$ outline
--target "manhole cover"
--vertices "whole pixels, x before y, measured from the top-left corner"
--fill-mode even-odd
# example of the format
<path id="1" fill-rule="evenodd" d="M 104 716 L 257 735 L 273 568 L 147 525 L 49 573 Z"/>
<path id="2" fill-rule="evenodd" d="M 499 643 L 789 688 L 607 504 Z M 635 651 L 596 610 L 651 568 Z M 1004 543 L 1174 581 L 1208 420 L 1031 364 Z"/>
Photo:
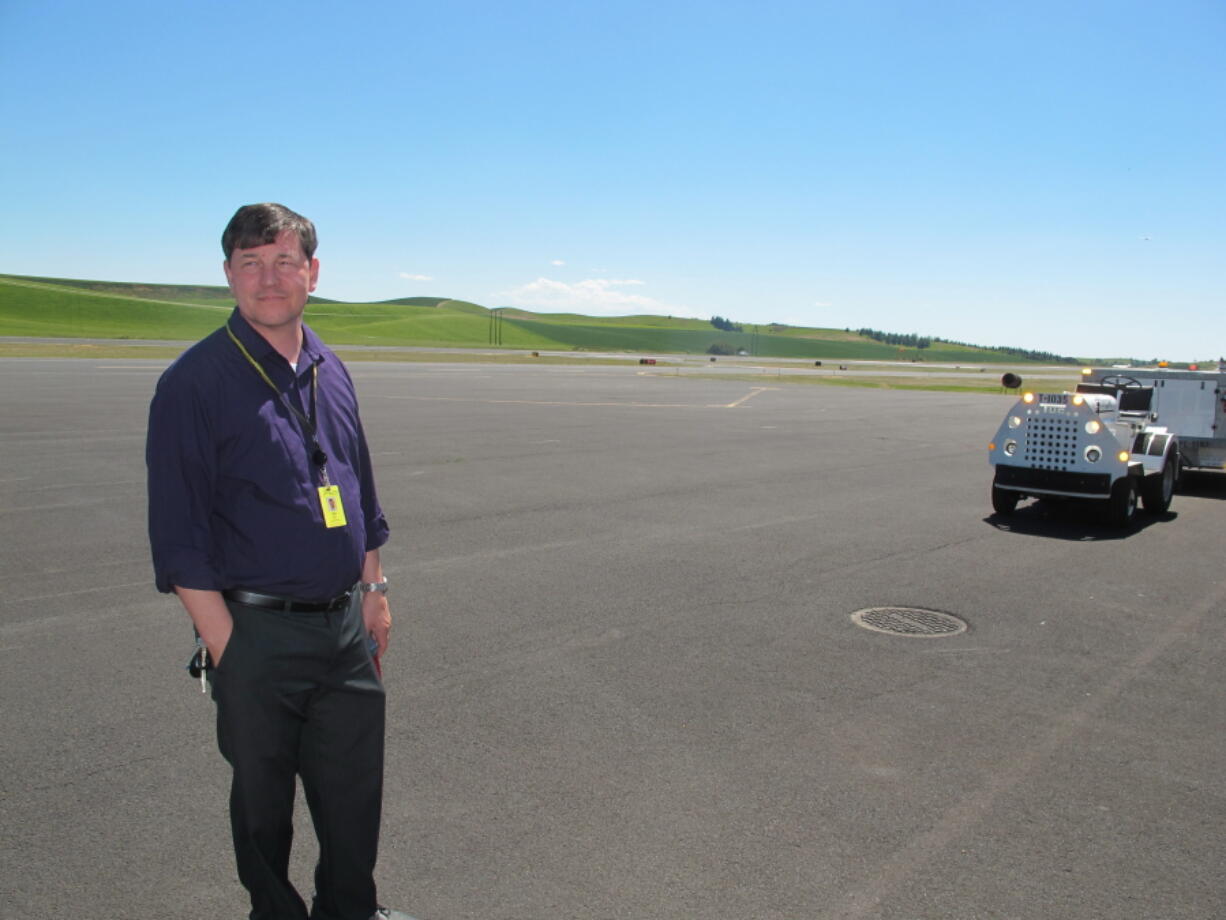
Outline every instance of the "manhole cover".
<path id="1" fill-rule="evenodd" d="M 858 610 L 850 616 L 856 624 L 873 631 L 918 638 L 928 638 L 952 636 L 967 631 L 968 623 L 948 613 L 913 607 L 875 607 Z"/>

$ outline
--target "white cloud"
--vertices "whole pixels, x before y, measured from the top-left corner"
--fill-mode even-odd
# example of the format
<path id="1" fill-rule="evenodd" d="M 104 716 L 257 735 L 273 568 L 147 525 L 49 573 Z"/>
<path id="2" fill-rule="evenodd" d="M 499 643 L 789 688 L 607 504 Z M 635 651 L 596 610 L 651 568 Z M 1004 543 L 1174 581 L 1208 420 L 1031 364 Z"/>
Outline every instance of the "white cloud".
<path id="1" fill-rule="evenodd" d="M 559 259 L 551 260 L 550 265 L 557 267 L 561 267 L 566 265 L 566 261 Z"/>
<path id="2" fill-rule="evenodd" d="M 415 281 L 430 281 L 434 280 L 432 276 L 428 276 L 423 274 L 416 274 L 405 272 L 400 272 L 399 277 L 406 280 Z"/>
<path id="3" fill-rule="evenodd" d="M 574 283 L 568 283 L 541 277 L 534 281 L 499 294 L 508 304 L 539 312 L 573 312 L 587 315 L 610 316 L 645 314 L 680 316 L 701 318 L 698 313 L 690 308 L 664 303 L 653 298 L 620 290 L 629 286 L 644 286 L 645 282 L 635 279 L 590 279 Z"/>

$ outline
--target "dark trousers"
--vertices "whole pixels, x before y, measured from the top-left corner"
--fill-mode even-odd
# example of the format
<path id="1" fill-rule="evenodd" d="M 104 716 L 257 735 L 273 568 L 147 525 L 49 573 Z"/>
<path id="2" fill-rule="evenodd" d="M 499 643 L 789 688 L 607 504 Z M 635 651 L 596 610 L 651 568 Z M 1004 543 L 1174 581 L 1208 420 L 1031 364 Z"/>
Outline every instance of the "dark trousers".
<path id="1" fill-rule="evenodd" d="M 251 920 L 367 920 L 377 907 L 374 879 L 381 812 L 384 745 L 385 692 L 373 665 L 360 612 L 358 592 L 347 609 L 325 614 L 284 613 L 227 602 L 234 619 L 234 632 L 212 677 L 220 751 L 233 768 L 230 811 L 239 878 L 252 896 Z M 321 852 L 315 874 L 315 898 L 310 914 L 288 877 L 296 776 L 301 778 Z"/>

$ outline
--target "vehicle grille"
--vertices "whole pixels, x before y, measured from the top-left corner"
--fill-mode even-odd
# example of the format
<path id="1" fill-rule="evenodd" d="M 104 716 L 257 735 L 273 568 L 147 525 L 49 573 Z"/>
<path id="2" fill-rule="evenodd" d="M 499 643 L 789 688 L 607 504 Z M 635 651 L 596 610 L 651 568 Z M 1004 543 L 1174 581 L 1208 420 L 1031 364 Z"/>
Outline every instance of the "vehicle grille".
<path id="1" fill-rule="evenodd" d="M 1022 447 L 1021 460 L 1032 467 L 1049 470 L 1066 470 L 1077 463 L 1079 458 L 1078 438 L 1081 432 L 1081 420 L 1075 417 L 1040 414 L 1027 419 Z"/>

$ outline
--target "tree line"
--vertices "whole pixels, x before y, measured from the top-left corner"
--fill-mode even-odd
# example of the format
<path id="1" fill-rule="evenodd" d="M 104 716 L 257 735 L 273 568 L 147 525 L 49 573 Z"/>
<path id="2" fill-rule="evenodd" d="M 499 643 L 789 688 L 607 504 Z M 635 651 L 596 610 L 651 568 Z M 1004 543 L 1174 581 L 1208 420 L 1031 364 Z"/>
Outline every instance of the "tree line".
<path id="1" fill-rule="evenodd" d="M 862 328 L 857 331 L 860 335 L 885 344 L 922 349 L 929 348 L 933 340 L 931 337 L 920 336 L 916 334 L 907 334 L 889 333 L 869 328 Z"/>
<path id="2" fill-rule="evenodd" d="M 924 336 L 913 333 L 904 334 L 887 332 L 866 327 L 855 330 L 859 335 L 887 345 L 921 350 L 930 348 L 934 342 L 938 343 L 993 351 L 1026 360 L 1054 363 L 1076 364 L 1078 359 L 1044 351 L 1025 349 L 1007 346 L 983 346 L 932 336 Z M 715 328 L 729 332 L 743 332 L 743 326 L 723 317 L 717 315 L 711 317 L 710 322 Z"/>
<path id="3" fill-rule="evenodd" d="M 1078 359 L 1044 351 L 1025 349 L 1008 346 L 984 346 L 936 337 L 921 336 L 916 334 L 908 334 L 888 333 L 868 328 L 862 328 L 856 331 L 861 335 L 886 344 L 919 349 L 929 348 L 934 342 L 944 344 L 988 350 L 1027 360 L 1055 363 L 1076 364 Z"/>
<path id="4" fill-rule="evenodd" d="M 1062 356 L 1054 353 L 1037 350 L 1030 350 L 1007 346 L 985 346 L 990 350 L 1029 360 L 1040 361 L 1050 363 L 1057 363 L 1076 364 L 1081 363 L 1074 357 Z M 979 348 L 986 347 L 934 337 L 934 341 L 966 347 Z"/>

